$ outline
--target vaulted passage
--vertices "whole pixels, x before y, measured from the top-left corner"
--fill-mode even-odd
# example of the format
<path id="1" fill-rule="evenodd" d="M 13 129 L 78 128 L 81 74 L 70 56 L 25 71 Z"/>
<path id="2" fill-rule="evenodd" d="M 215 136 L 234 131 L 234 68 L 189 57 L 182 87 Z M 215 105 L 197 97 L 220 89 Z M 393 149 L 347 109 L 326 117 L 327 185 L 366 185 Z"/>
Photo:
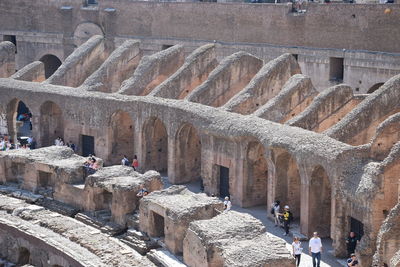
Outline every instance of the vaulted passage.
<path id="1" fill-rule="evenodd" d="M 46 79 L 50 77 L 60 66 L 62 63 L 60 59 L 56 56 L 54 55 L 48 54 L 44 56 L 38 60 L 44 63 L 45 73 L 45 77 Z"/>
<path id="2" fill-rule="evenodd" d="M 313 171 L 310 183 L 309 194 L 309 227 L 312 232 L 317 231 L 321 237 L 330 237 L 331 215 L 331 187 L 328 176 L 322 166 L 318 165 Z"/>
<path id="3" fill-rule="evenodd" d="M 201 142 L 196 130 L 193 126 L 189 124 L 185 124 L 178 132 L 177 137 L 176 156 L 175 160 L 176 168 L 176 183 L 185 183 L 195 181 L 201 179 Z"/>
<path id="4" fill-rule="evenodd" d="M 144 168 L 147 170 L 155 170 L 161 172 L 167 172 L 168 158 L 168 137 L 166 129 L 163 123 L 158 118 L 152 117 L 145 122 L 142 133 L 143 142 L 144 164 Z"/>
<path id="5" fill-rule="evenodd" d="M 64 124 L 62 112 L 59 106 L 53 102 L 47 101 L 41 106 L 40 113 L 40 140 L 42 146 L 50 146 L 54 144 L 54 140 L 58 137 L 64 138 Z"/>
<path id="6" fill-rule="evenodd" d="M 109 160 L 111 164 L 120 164 L 122 158 L 125 154 L 132 163 L 134 153 L 134 129 L 133 122 L 129 113 L 121 111 L 116 111 L 111 117 L 111 152 Z"/>
<path id="7" fill-rule="evenodd" d="M 261 143 L 257 142 L 250 142 L 248 146 L 247 155 L 247 180 L 245 192 L 247 201 L 246 200 L 245 206 L 250 206 L 261 205 L 266 204 L 267 198 L 268 169 L 267 161 L 265 157 L 265 151 L 264 147 Z"/>
<path id="8" fill-rule="evenodd" d="M 32 135 L 32 114 L 27 106 L 23 102 L 18 99 L 13 99 L 7 106 L 7 122 L 8 134 L 14 143 L 19 137 L 28 137 Z"/>
<path id="9" fill-rule="evenodd" d="M 281 203 L 281 207 L 288 204 L 292 212 L 295 219 L 300 217 L 301 213 L 300 204 L 300 193 L 301 181 L 297 164 L 295 159 L 286 151 L 282 149 L 278 149 L 274 151 L 275 175 L 274 183 L 275 185 L 275 191 L 274 189 L 275 200 L 279 200 Z"/>

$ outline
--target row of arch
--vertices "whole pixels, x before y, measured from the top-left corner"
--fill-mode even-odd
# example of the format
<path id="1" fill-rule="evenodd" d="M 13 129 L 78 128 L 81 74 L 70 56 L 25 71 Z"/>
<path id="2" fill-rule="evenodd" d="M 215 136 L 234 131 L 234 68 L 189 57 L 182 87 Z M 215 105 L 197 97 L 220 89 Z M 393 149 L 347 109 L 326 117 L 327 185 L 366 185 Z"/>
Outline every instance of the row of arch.
<path id="1" fill-rule="evenodd" d="M 331 206 L 331 187 L 328 175 L 322 166 L 318 165 L 312 172 L 309 184 L 302 182 L 296 159 L 286 150 L 282 148 L 272 148 L 270 155 L 266 156 L 265 147 L 258 141 L 250 141 L 246 147 L 246 157 L 242 177 L 232 177 L 238 179 L 245 179 L 243 194 L 246 199 L 246 206 L 264 205 L 279 199 L 283 205 L 290 205 L 295 218 L 309 225 L 313 223 L 312 229 L 320 232 L 322 236 L 330 236 Z M 150 117 L 142 125 L 140 131 L 140 142 L 142 154 L 139 156 L 143 171 L 154 170 L 164 173 L 168 172 L 168 160 L 172 160 L 174 167 L 174 175 L 179 178 L 174 182 L 185 183 L 200 180 L 202 175 L 202 145 L 201 136 L 193 125 L 189 123 L 183 123 L 176 133 L 173 139 L 174 145 L 169 145 L 168 131 L 163 122 L 158 117 Z M 109 121 L 110 128 L 110 146 L 108 164 L 119 164 L 124 154 L 131 158 L 135 152 L 135 128 L 130 113 L 119 110 L 112 114 Z M 47 101 L 41 104 L 39 118 L 35 120 L 40 126 L 33 129 L 39 129 L 40 143 L 42 147 L 52 145 L 58 136 L 63 137 L 64 133 L 64 120 L 61 108 L 55 102 Z M 17 111 L 20 100 L 14 99 L 8 105 L 7 121 L 10 135 L 16 135 L 17 131 L 16 126 Z M 173 150 L 173 160 L 168 152 L 169 148 Z M 307 213 L 303 212 L 303 206 L 309 207 Z"/>

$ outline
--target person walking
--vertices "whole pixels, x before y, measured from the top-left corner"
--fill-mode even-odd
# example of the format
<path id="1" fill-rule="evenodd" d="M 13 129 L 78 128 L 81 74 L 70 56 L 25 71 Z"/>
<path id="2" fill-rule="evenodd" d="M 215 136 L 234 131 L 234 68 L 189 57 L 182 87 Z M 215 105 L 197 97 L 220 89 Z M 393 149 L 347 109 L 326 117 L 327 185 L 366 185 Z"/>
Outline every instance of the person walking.
<path id="1" fill-rule="evenodd" d="M 290 209 L 288 205 L 285 205 L 284 208 L 284 212 L 282 213 L 278 213 L 280 214 L 278 215 L 283 217 L 283 223 L 285 232 L 284 234 L 286 237 L 289 233 L 290 224 L 293 219 L 293 216 L 289 209 Z"/>
<path id="2" fill-rule="evenodd" d="M 323 249 L 321 240 L 317 232 L 314 232 L 312 237 L 309 242 L 309 253 L 312 257 L 313 267 L 320 267 L 321 256 L 322 250 Z"/>
<path id="3" fill-rule="evenodd" d="M 280 201 L 278 200 L 274 202 L 271 210 L 273 212 L 275 224 L 275 228 L 277 225 L 278 227 L 280 223 L 279 221 L 280 205 Z"/>
<path id="4" fill-rule="evenodd" d="M 350 232 L 348 238 L 347 236 L 346 241 L 347 251 L 349 256 L 356 252 L 355 251 L 357 245 L 359 241 L 359 239 L 355 233 L 354 232 Z"/>
<path id="5" fill-rule="evenodd" d="M 293 255 L 296 261 L 296 266 L 298 266 L 300 265 L 301 255 L 303 248 L 302 250 L 301 245 L 300 238 L 298 237 L 294 237 L 293 244 L 292 242 Z"/>
<path id="6" fill-rule="evenodd" d="M 138 167 L 139 167 L 139 163 L 137 157 L 137 155 L 134 155 L 132 163 L 132 166 L 135 171 L 137 171 Z"/>

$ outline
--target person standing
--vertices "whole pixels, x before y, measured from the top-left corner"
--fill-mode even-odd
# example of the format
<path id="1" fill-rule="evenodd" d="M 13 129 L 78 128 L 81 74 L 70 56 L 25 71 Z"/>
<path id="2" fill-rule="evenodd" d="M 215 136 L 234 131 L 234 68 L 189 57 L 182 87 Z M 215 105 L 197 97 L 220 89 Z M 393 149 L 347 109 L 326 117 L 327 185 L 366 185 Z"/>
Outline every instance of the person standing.
<path id="1" fill-rule="evenodd" d="M 272 207 L 273 215 L 274 215 L 275 227 L 280 225 L 279 221 L 280 207 L 280 201 L 278 200 L 274 202 Z"/>
<path id="2" fill-rule="evenodd" d="M 126 155 L 124 155 L 122 160 L 121 161 L 121 165 L 125 166 L 129 166 L 129 160 Z"/>
<path id="3" fill-rule="evenodd" d="M 293 255 L 295 258 L 296 262 L 296 266 L 298 266 L 300 265 L 301 255 L 303 249 L 301 247 L 301 243 L 299 237 L 294 237 L 294 240 L 292 244 L 293 254 Z"/>
<path id="4" fill-rule="evenodd" d="M 284 229 L 285 231 L 284 235 L 287 236 L 289 233 L 290 224 L 293 218 L 293 216 L 289 209 L 289 206 L 287 205 L 285 205 L 283 213 L 279 213 L 279 216 L 282 216 L 283 218 Z"/>
<path id="5" fill-rule="evenodd" d="M 322 243 L 320 237 L 319 237 L 317 232 L 314 232 L 312 237 L 309 242 L 309 253 L 312 257 L 313 267 L 320 267 L 321 256 L 322 250 Z"/>
<path id="6" fill-rule="evenodd" d="M 232 201 L 230 201 L 228 196 L 225 197 L 224 205 L 224 209 L 225 211 L 229 211 L 230 210 L 232 205 L 231 202 Z"/>
<path id="7" fill-rule="evenodd" d="M 347 251 L 349 256 L 356 252 L 355 251 L 357 245 L 359 241 L 359 239 L 354 232 L 350 232 L 348 238 L 347 236 L 346 241 Z"/>
<path id="8" fill-rule="evenodd" d="M 134 155 L 132 163 L 132 166 L 135 171 L 137 171 L 138 167 L 139 167 L 139 163 L 137 157 L 137 155 Z"/>

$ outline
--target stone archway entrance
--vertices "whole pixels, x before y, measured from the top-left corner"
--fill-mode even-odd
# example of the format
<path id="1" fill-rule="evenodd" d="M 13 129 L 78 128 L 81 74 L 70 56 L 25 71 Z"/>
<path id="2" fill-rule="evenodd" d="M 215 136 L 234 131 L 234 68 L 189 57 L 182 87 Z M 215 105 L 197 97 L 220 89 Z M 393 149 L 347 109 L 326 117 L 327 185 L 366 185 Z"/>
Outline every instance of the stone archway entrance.
<path id="1" fill-rule="evenodd" d="M 321 237 L 330 237 L 331 225 L 331 187 L 329 179 L 325 169 L 319 165 L 313 170 L 310 182 L 309 195 L 309 217 L 308 221 L 309 225 L 309 233 L 317 231 Z"/>
<path id="2" fill-rule="evenodd" d="M 161 120 L 157 118 L 153 117 L 146 121 L 143 127 L 142 135 L 143 143 L 143 149 L 144 169 L 147 170 L 155 170 L 161 172 L 167 172 L 168 168 L 168 135 L 165 127 Z"/>
<path id="3" fill-rule="evenodd" d="M 47 54 L 40 58 L 39 62 L 40 61 L 44 63 L 45 75 L 46 80 L 48 78 L 60 67 L 62 63 L 60 59 L 56 56 L 55 55 Z"/>
<path id="4" fill-rule="evenodd" d="M 265 155 L 265 151 L 264 147 L 261 143 L 257 142 L 249 142 L 247 150 L 247 176 L 246 174 L 247 180 L 245 187 L 244 206 L 248 207 L 258 205 L 265 205 L 267 201 L 268 170 L 268 164 Z"/>
<path id="5" fill-rule="evenodd" d="M 301 216 L 301 180 L 296 160 L 284 149 L 275 149 L 273 152 L 273 158 L 275 166 L 274 188 L 274 192 L 275 200 L 279 200 L 281 204 L 281 208 L 286 205 L 288 205 L 295 219 L 299 219 Z"/>
<path id="6" fill-rule="evenodd" d="M 125 154 L 132 163 L 134 153 L 134 129 L 133 122 L 129 113 L 121 111 L 116 111 L 111 117 L 111 151 L 110 155 L 109 160 L 111 164 L 120 164 L 121 160 Z"/>
<path id="7" fill-rule="evenodd" d="M 20 137 L 27 137 L 32 136 L 32 114 L 28 107 L 25 103 L 18 99 L 13 99 L 7 106 L 7 124 L 8 132 L 10 139 L 14 142 Z"/>
<path id="8" fill-rule="evenodd" d="M 59 106 L 53 102 L 48 101 L 41 105 L 40 112 L 40 142 L 41 146 L 50 146 L 54 144 L 54 140 L 58 137 L 64 138 L 64 124 L 62 112 Z"/>
<path id="9" fill-rule="evenodd" d="M 195 128 L 190 124 L 184 124 L 178 132 L 176 137 L 176 141 L 175 168 L 175 177 L 176 175 L 175 183 L 187 183 L 195 181 L 201 179 L 201 142 Z"/>

